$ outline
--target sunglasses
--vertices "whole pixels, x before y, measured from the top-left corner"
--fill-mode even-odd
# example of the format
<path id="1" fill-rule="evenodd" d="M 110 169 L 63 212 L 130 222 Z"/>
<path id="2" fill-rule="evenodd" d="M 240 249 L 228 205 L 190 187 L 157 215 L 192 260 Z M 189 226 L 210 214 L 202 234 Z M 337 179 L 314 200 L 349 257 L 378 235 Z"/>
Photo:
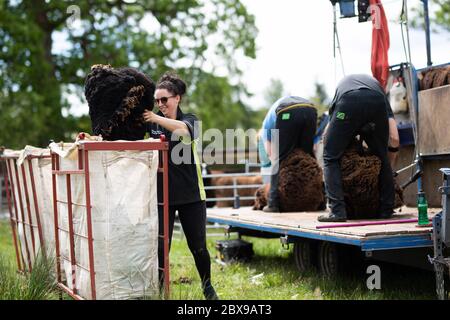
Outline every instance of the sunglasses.
<path id="1" fill-rule="evenodd" d="M 162 97 L 159 99 L 156 98 L 154 99 L 155 105 L 159 105 L 160 101 L 163 105 L 166 105 L 168 101 L 169 98 L 176 97 L 174 96 L 171 96 L 167 97 Z"/>

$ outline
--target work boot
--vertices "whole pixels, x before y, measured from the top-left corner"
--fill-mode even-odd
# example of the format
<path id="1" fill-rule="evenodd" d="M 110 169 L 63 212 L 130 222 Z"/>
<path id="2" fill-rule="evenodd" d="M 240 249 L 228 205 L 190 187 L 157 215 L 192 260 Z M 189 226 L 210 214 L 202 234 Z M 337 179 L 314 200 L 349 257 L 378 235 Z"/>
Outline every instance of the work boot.
<path id="1" fill-rule="evenodd" d="M 279 207 L 277 206 L 271 206 L 267 205 L 263 208 L 263 212 L 269 213 L 273 213 L 274 212 L 279 213 L 280 211 Z"/>
<path id="2" fill-rule="evenodd" d="M 203 289 L 203 293 L 205 297 L 206 300 L 219 300 L 219 298 L 215 290 L 211 284 L 207 284 Z"/>
<path id="3" fill-rule="evenodd" d="M 388 211 L 386 211 L 381 213 L 379 217 L 381 219 L 388 219 L 392 218 L 392 216 L 394 213 L 394 211 L 392 210 Z"/>
<path id="4" fill-rule="evenodd" d="M 337 214 L 332 214 L 328 215 L 322 215 L 318 217 L 318 221 L 321 222 L 344 222 L 347 220 L 345 216 L 335 215 Z"/>
<path id="5" fill-rule="evenodd" d="M 326 201 L 323 201 L 318 208 L 319 211 L 325 211 L 327 207 L 327 205 Z"/>

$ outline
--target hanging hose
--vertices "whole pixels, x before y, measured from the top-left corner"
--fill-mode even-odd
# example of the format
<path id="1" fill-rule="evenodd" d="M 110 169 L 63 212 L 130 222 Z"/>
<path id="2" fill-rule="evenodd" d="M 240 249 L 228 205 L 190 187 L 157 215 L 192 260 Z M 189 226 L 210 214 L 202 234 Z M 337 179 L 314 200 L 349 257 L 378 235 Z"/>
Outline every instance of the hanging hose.
<path id="1" fill-rule="evenodd" d="M 409 79 L 409 87 L 411 88 L 411 92 L 414 94 L 418 91 L 415 84 L 413 70 L 411 55 L 411 51 L 409 34 L 408 17 L 408 12 L 407 1 L 403 0 L 402 6 L 401 19 L 401 27 L 403 43 L 405 53 L 409 68 L 408 67 Z M 415 145 L 414 158 L 417 163 L 417 168 L 416 172 L 411 175 L 410 179 L 404 186 L 406 187 L 411 183 L 417 180 L 418 184 L 418 190 L 421 191 L 422 189 L 422 184 L 421 177 L 423 170 L 423 166 L 422 161 L 420 155 L 419 145 L 418 124 L 419 120 L 418 115 L 418 108 L 417 101 L 413 101 L 413 105 L 410 109 L 411 113 L 411 117 L 413 121 L 413 126 L 412 126 Z M 404 34 L 406 30 L 406 46 L 404 40 Z M 405 30 L 403 29 L 403 25 L 405 25 Z"/>
<path id="2" fill-rule="evenodd" d="M 405 55 L 405 60 L 408 61 L 408 55 L 405 40 L 404 33 L 404 29 L 405 19 L 404 21 L 405 14 L 405 10 L 404 12 L 405 7 L 404 2 L 406 0 L 403 0 L 402 9 L 400 16 L 400 22 L 401 30 L 402 42 Z"/>
<path id="3" fill-rule="evenodd" d="M 343 76 L 345 76 L 345 72 L 342 53 L 341 48 L 338 31 L 337 26 L 337 18 L 336 11 L 337 13 L 336 3 L 332 1 L 333 7 L 333 55 L 335 63 L 335 84 L 336 82 L 336 77 L 337 79 L 336 72 L 336 64 L 337 66 L 336 59 L 336 48 L 338 49 L 340 58 L 341 65 Z"/>
<path id="4" fill-rule="evenodd" d="M 409 31 L 408 16 L 408 11 L 407 2 L 408 1 L 404 0 L 404 5 L 405 15 L 406 21 L 405 19 L 406 25 L 405 23 L 406 27 L 407 43 L 408 49 L 409 63 L 412 64 L 411 50 L 410 43 Z"/>

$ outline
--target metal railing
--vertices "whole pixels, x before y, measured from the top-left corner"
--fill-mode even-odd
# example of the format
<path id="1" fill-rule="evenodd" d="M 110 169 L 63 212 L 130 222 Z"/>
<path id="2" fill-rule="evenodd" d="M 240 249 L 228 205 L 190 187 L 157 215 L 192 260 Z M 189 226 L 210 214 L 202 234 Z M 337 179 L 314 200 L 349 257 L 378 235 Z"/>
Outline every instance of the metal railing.
<path id="1" fill-rule="evenodd" d="M 6 193 L 5 181 L 3 176 L 0 176 L 0 216 L 5 212 L 7 211 L 7 207 L 6 198 L 4 195 L 4 193 Z"/>
<path id="2" fill-rule="evenodd" d="M 225 236 L 230 233 L 226 229 L 229 226 L 218 224 L 220 223 L 213 223 L 207 222 L 206 225 L 206 236 L 209 237 L 218 237 Z M 174 226 L 173 234 L 174 234 L 178 235 L 180 240 L 182 240 L 185 236 L 185 235 L 182 228 L 181 223 L 178 217 L 178 215 L 176 215 Z M 208 232 L 208 230 L 218 230 L 217 232 Z M 219 230 L 222 230 L 224 232 L 219 232 Z"/>
<path id="3" fill-rule="evenodd" d="M 221 185 L 217 185 L 205 186 L 205 190 L 216 190 L 233 189 L 233 197 L 207 197 L 205 202 L 229 201 L 233 201 L 233 208 L 238 209 L 240 206 L 240 202 L 243 200 L 253 200 L 256 198 L 253 196 L 240 196 L 238 190 L 241 189 L 259 188 L 264 184 L 238 184 L 238 178 L 243 177 L 253 177 L 261 175 L 259 172 L 252 172 L 249 170 L 253 167 L 259 168 L 260 164 L 256 163 L 252 163 L 245 161 L 242 163 L 245 167 L 245 171 L 240 173 L 231 173 L 209 174 L 207 172 L 207 168 L 206 164 L 202 164 L 202 174 L 203 178 L 232 178 L 233 182 L 232 184 Z"/>
<path id="4" fill-rule="evenodd" d="M 233 201 L 233 208 L 238 209 L 242 200 L 255 200 L 254 196 L 239 196 L 239 190 L 253 188 L 259 188 L 264 184 L 238 184 L 237 179 L 240 177 L 254 177 L 261 174 L 258 172 L 251 172 L 251 168 L 259 168 L 261 164 L 255 163 L 251 163 L 247 161 L 240 163 L 244 165 L 244 172 L 232 173 L 207 174 L 207 164 L 202 164 L 202 174 L 203 178 L 233 178 L 233 184 L 204 186 L 205 190 L 220 190 L 229 189 L 233 190 L 233 197 L 207 197 L 205 202 L 229 201 Z M 206 226 L 208 237 L 217 237 L 229 234 L 227 226 L 216 223 L 211 223 L 207 222 Z M 173 233 L 177 235 L 182 239 L 184 238 L 184 233 L 180 222 L 178 218 L 178 214 L 176 214 Z M 224 232 L 208 232 L 210 230 L 221 230 Z"/>
<path id="5" fill-rule="evenodd" d="M 238 209 L 240 206 L 240 202 L 244 200 L 255 200 L 254 196 L 239 196 L 239 190 L 261 187 L 264 184 L 238 184 L 238 177 L 254 177 L 261 174 L 258 172 L 251 172 L 251 168 L 258 168 L 261 166 L 257 163 L 251 163 L 246 161 L 242 163 L 244 166 L 244 172 L 232 173 L 207 174 L 207 164 L 202 164 L 202 174 L 203 178 L 233 178 L 233 184 L 221 185 L 215 185 L 205 186 L 205 190 L 233 190 L 233 196 L 229 197 L 207 197 L 205 202 L 229 201 L 233 201 L 233 208 Z M 208 237 L 215 237 L 229 234 L 227 226 L 216 223 L 211 223 L 207 222 L 206 228 Z M 178 216 L 176 216 L 173 233 L 178 235 L 182 239 L 184 235 L 181 224 L 179 221 Z M 210 230 L 221 230 L 224 232 L 207 232 Z"/>

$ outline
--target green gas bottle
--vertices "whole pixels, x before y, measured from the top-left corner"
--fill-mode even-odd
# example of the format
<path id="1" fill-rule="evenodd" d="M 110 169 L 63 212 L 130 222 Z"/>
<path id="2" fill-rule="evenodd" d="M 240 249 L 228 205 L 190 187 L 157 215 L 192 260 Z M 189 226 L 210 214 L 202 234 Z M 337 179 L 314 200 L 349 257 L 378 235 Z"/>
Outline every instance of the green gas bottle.
<path id="1" fill-rule="evenodd" d="M 418 225 L 421 226 L 427 225 L 429 224 L 428 213 L 428 206 L 427 201 L 425 197 L 425 193 L 423 192 L 419 192 L 418 195 L 417 205 L 418 209 Z"/>

